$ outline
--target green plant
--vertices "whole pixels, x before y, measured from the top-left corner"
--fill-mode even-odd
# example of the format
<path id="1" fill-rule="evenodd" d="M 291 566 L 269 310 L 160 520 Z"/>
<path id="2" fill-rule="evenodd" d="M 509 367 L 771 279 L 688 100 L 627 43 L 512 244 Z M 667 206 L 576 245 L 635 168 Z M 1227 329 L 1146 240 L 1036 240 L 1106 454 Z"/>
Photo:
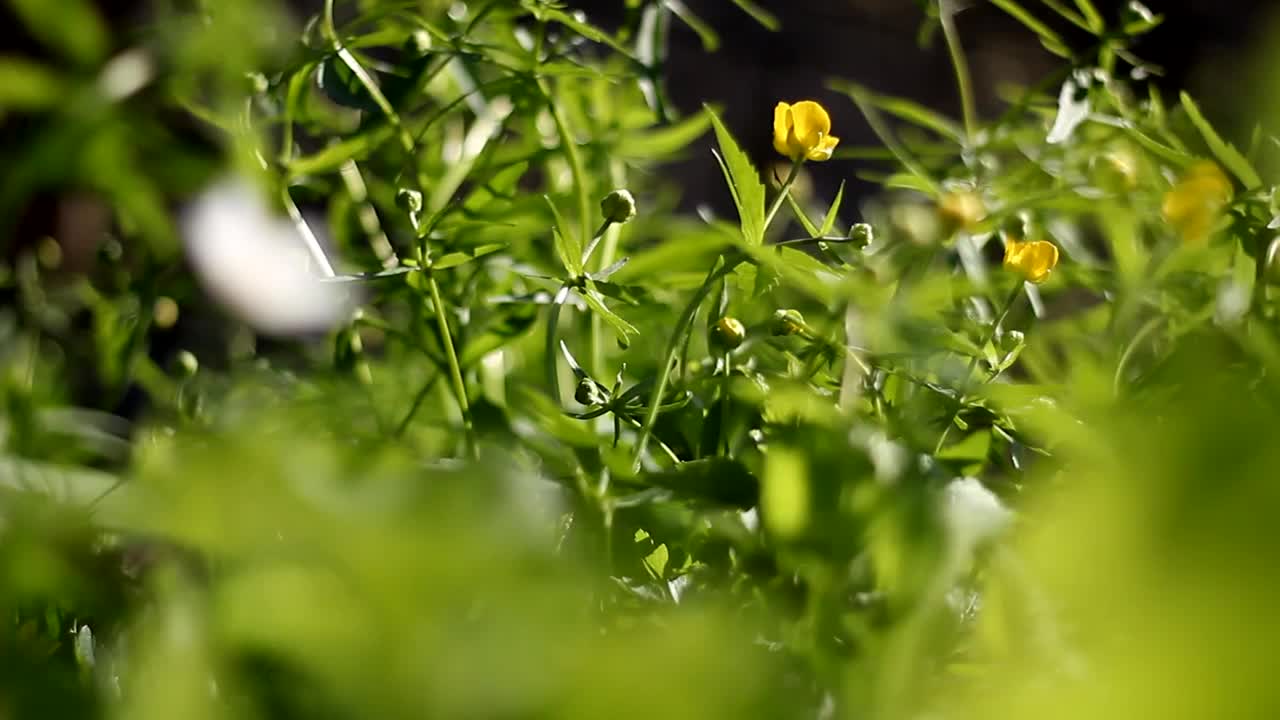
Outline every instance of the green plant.
<path id="1" fill-rule="evenodd" d="M 0 493 L 0 666 L 0 716 L 261 717 L 1073 717 L 1259 715 L 1274 704 L 1264 671 L 1277 585 L 1269 576 L 1277 357 L 1274 187 L 1263 163 L 1271 138 L 1237 151 L 1185 94 L 1175 108 L 1127 71 L 1143 67 L 1129 48 L 1160 19 L 1135 2 L 1111 18 L 1089 2 L 995 3 L 1064 58 L 1064 70 L 1013 98 L 1002 118 L 979 118 L 951 1 L 920 3 L 952 52 L 964 120 L 833 79 L 880 136 L 882 148 L 837 146 L 843 113 L 804 102 L 768 108 L 787 176 L 765 178 L 712 109 L 676 118 L 662 86 L 664 36 L 673 18 L 715 38 L 680 2 L 630 2 L 623 25 L 610 31 L 551 1 L 329 3 L 300 28 L 260 3 L 159 4 L 147 33 L 115 35 L 88 2 L 64 0 L 55 13 L 25 0 L 10 6 L 58 59 L 0 58 L 0 108 L 17 129 L 0 149 L 12 170 L 0 196 L 0 218 L 13 224 L 42 203 L 100 219 L 90 232 L 9 245 L 0 322 Z M 710 132 L 737 218 L 682 218 L 664 165 Z M 850 157 L 885 190 L 859 208 L 798 192 L 807 162 Z M 1044 17 L 1072 24 L 1094 40 L 1074 50 Z M 736 3 L 768 27 L 775 21 L 752 3 Z"/>

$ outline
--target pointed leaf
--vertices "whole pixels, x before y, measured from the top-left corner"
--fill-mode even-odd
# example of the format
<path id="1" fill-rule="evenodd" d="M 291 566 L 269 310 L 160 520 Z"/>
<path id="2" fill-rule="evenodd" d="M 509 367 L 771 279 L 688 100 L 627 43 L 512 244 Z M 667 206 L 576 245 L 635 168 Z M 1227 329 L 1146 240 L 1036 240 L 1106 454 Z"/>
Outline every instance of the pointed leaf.
<path id="1" fill-rule="evenodd" d="M 1184 91 L 1181 95 L 1181 102 L 1191 121 L 1195 125 L 1211 151 L 1221 164 L 1234 174 L 1248 190 L 1254 190 L 1262 185 L 1261 179 L 1256 171 L 1234 146 L 1222 139 L 1204 116 L 1195 101 Z"/>
<path id="2" fill-rule="evenodd" d="M 710 108 L 706 108 L 714 128 L 720 150 L 721 165 L 731 189 L 739 214 L 743 236 L 748 245 L 758 246 L 763 243 L 764 227 L 765 189 L 758 172 L 746 154 L 739 146 L 715 113 Z"/>

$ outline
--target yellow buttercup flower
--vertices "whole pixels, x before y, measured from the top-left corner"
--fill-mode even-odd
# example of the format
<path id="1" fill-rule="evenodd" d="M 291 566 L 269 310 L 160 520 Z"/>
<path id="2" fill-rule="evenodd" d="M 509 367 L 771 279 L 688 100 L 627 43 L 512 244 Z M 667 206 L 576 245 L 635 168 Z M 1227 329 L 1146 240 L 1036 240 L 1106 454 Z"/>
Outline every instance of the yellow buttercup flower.
<path id="1" fill-rule="evenodd" d="M 1035 283 L 1042 283 L 1057 264 L 1059 257 L 1058 248 L 1052 242 L 1042 241 L 1020 241 L 1006 237 L 1003 265 L 1005 269 L 1020 274 L 1028 281 Z"/>
<path id="2" fill-rule="evenodd" d="M 1202 242 L 1207 240 L 1223 211 L 1230 202 L 1233 194 L 1232 182 L 1218 166 L 1210 161 L 1199 161 L 1188 167 L 1182 177 L 1164 196 L 1161 209 L 1164 219 L 1189 242 Z"/>
<path id="3" fill-rule="evenodd" d="M 806 100 L 792 104 L 778 102 L 774 114 L 774 147 L 778 152 L 794 161 L 805 159 L 813 161 L 824 161 L 830 159 L 839 139 L 831 134 L 831 122 L 827 111 L 818 103 Z"/>

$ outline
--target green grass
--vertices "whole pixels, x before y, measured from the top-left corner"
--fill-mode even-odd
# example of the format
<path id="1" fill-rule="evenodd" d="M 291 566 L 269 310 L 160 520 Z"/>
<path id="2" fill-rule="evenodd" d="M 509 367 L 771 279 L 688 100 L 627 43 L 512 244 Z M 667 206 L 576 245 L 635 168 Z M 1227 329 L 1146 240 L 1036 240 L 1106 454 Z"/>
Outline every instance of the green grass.
<path id="1" fill-rule="evenodd" d="M 1268 664 L 1279 636 L 1274 623 L 1280 355 L 1274 137 L 1234 145 L 1187 94 L 1174 104 L 1132 76 L 1134 42 L 1160 24 L 1134 7 L 1112 18 L 1089 2 L 996 3 L 1064 58 L 1064 70 L 1013 97 L 1002 117 L 978 118 L 951 3 L 921 2 L 955 60 L 962 120 L 832 77 L 830 86 L 850 98 L 836 118 L 864 114 L 883 146 L 835 149 L 885 190 L 862 203 L 812 194 L 802 164 L 784 181 L 765 170 L 786 159 L 748 156 L 712 109 L 676 118 L 661 83 L 668 24 L 689 23 L 713 46 L 715 29 L 669 3 L 637 2 L 614 32 L 542 0 L 478 3 L 329 2 L 315 21 L 299 27 L 268 3 L 212 2 L 199 14 L 162 2 L 152 25 L 113 33 L 87 0 L 11 3 L 45 56 L 0 56 L 0 115 L 14 129 L 1 143 L 0 222 L 7 256 L 0 287 L 0 717 L 900 718 L 1265 717 L 1277 704 Z M 217 274 L 199 263 L 181 210 L 228 175 L 248 184 L 279 217 L 258 219 L 246 246 L 325 255 L 337 278 L 299 280 L 287 258 Z M 253 291 L 284 287 L 350 302 L 325 331 L 279 339 L 262 330 L 280 308 L 238 305 L 217 282 Z M 724 169 L 727 218 L 679 216 L 669 161 L 692 153 Z M 1043 284 L 1001 266 L 1003 239 L 1054 242 L 1061 259 Z M 19 220 L 47 205 L 104 219 L 84 234 L 18 235 Z M 772 29 L 766 9 L 741 1 L 742 10 Z"/>

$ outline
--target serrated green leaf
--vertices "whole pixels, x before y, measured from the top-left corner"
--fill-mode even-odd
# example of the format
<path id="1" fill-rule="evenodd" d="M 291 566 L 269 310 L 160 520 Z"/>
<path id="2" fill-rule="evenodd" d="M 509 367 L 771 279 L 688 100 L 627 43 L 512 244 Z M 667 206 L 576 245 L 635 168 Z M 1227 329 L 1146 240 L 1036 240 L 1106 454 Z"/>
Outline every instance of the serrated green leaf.
<path id="1" fill-rule="evenodd" d="M 716 114 L 709 108 L 705 108 L 714 128 L 720 150 L 718 158 L 734 199 L 739 214 L 743 236 L 748 245 L 757 246 L 762 245 L 764 232 L 765 189 L 758 172 L 746 154 L 739 146 Z"/>

